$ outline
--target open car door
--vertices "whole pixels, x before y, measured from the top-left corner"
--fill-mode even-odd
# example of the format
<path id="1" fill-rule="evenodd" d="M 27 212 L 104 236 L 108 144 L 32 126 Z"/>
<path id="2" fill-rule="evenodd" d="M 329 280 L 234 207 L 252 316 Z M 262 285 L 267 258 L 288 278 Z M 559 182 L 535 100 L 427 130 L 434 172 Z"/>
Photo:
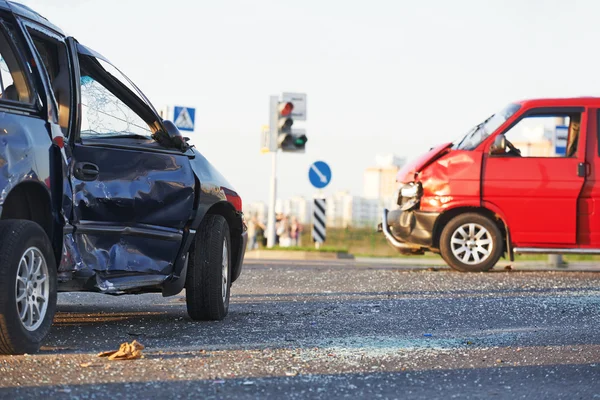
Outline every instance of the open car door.
<path id="1" fill-rule="evenodd" d="M 71 153 L 70 172 L 73 194 L 73 239 L 80 277 L 85 276 L 101 291 L 118 291 L 133 287 L 160 285 L 171 272 L 181 246 L 183 231 L 190 219 L 195 202 L 195 179 L 187 153 L 163 146 L 153 139 L 153 135 L 161 129 L 161 121 L 153 107 L 132 82 L 101 56 L 70 38 L 69 42 L 75 66 L 74 85 L 78 102 L 75 131 L 70 140 Z"/>

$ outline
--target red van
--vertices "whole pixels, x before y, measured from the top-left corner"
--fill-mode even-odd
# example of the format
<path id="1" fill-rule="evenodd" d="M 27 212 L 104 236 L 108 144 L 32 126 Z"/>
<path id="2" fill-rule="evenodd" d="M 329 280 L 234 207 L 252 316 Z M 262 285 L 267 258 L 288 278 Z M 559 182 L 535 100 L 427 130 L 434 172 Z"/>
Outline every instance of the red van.
<path id="1" fill-rule="evenodd" d="M 569 98 L 565 99 L 536 99 L 512 103 L 473 128 L 460 140 L 440 145 L 403 167 L 396 178 L 400 185 L 397 201 L 398 209 L 384 210 L 381 228 L 390 244 L 403 254 L 422 254 L 426 251 L 439 253 L 452 268 L 461 271 L 486 271 L 492 268 L 503 255 L 512 261 L 515 253 L 600 254 L 600 181 L 596 179 L 596 165 L 600 166 L 600 125 L 600 98 Z"/>

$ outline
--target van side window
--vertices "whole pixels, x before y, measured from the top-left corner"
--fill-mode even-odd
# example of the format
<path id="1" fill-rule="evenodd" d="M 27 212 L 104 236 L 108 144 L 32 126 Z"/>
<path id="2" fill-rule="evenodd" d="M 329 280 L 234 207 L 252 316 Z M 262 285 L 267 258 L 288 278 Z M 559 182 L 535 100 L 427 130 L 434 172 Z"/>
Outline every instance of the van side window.
<path id="1" fill-rule="evenodd" d="M 68 138 L 68 134 L 71 106 L 71 93 L 69 65 L 66 46 L 64 42 L 48 36 L 30 27 L 28 30 L 45 69 L 57 102 L 59 114 L 59 124 L 64 136 Z"/>
<path id="2" fill-rule="evenodd" d="M 96 138 L 121 137 L 134 135 L 151 138 L 152 134 L 151 128 L 138 112 L 127 104 L 126 95 L 110 84 L 114 77 L 107 72 L 98 64 L 92 69 L 94 62 L 87 57 L 80 57 L 81 69 L 80 75 L 81 93 L 81 104 L 82 112 L 80 138 Z"/>
<path id="3" fill-rule="evenodd" d="M 0 100 L 18 102 L 31 104 L 34 100 L 30 90 L 24 69 L 17 56 L 14 50 L 14 45 L 10 36 L 4 29 L 0 29 Z M 2 26 L 8 28 L 8 24 L 0 20 Z"/>
<path id="4" fill-rule="evenodd" d="M 565 114 L 544 114 L 527 116 L 521 119 L 504 134 L 509 145 L 505 154 L 500 155 L 505 156 L 538 157 L 576 157 L 580 131 L 581 113 L 569 113 Z M 516 150 L 510 148 L 511 144 Z"/>

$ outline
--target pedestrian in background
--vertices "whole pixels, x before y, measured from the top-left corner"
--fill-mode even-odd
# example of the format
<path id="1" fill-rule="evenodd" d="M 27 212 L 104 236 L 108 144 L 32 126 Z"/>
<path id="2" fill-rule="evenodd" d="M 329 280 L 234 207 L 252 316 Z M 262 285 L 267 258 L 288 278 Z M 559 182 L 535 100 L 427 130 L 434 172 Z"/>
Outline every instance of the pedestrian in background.
<path id="1" fill-rule="evenodd" d="M 284 247 L 289 247 L 291 243 L 290 232 L 290 227 L 289 220 L 287 216 L 282 216 L 277 227 L 277 232 L 279 239 L 279 246 Z"/>
<path id="2" fill-rule="evenodd" d="M 291 245 L 297 247 L 301 246 L 301 234 L 303 229 L 302 225 L 298 220 L 296 216 L 293 216 L 291 219 L 290 229 Z"/>
<path id="3" fill-rule="evenodd" d="M 280 241 L 280 236 L 279 231 L 280 233 L 280 228 L 279 228 L 282 223 L 282 221 L 281 223 L 283 217 L 281 213 L 277 213 L 276 215 L 275 232 L 275 245 L 279 245 Z"/>
<path id="4" fill-rule="evenodd" d="M 252 215 L 247 224 L 248 244 L 248 250 L 254 250 L 258 248 L 258 244 L 257 240 L 258 236 L 258 221 L 255 215 Z"/>
<path id="5" fill-rule="evenodd" d="M 257 230 L 256 238 L 257 236 L 257 242 L 260 246 L 265 247 L 267 246 L 267 239 L 265 234 L 266 228 L 266 227 L 262 221 L 263 220 L 261 220 L 257 218 L 257 227 L 256 232 Z"/>

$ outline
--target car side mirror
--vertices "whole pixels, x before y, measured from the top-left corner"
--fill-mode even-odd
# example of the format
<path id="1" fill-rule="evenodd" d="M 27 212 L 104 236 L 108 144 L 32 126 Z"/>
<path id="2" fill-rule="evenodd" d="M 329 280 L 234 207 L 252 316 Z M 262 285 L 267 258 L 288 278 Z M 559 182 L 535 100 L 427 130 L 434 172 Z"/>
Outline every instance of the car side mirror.
<path id="1" fill-rule="evenodd" d="M 168 120 L 164 120 L 162 121 L 165 131 L 160 131 L 155 134 L 154 137 L 158 142 L 167 147 L 174 147 L 182 151 L 186 151 L 190 147 L 186 142 L 190 139 L 183 136 L 179 130 L 172 121 Z"/>
<path id="2" fill-rule="evenodd" d="M 504 135 L 505 134 L 500 134 L 495 137 L 495 138 L 490 148 L 490 154 L 504 154 L 506 150 L 506 139 Z"/>

